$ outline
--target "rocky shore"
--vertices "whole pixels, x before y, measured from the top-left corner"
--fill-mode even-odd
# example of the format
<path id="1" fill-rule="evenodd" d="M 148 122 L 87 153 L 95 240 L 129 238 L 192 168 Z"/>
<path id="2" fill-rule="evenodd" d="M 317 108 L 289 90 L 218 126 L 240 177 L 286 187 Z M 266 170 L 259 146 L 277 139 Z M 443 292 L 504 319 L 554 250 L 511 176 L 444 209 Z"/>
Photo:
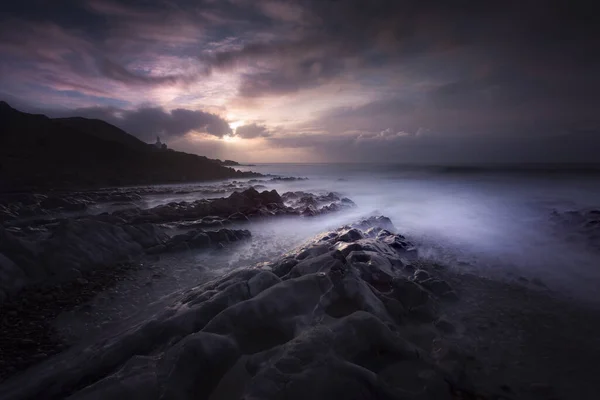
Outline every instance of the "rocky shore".
<path id="1" fill-rule="evenodd" d="M 171 203 L 149 209 L 135 207 L 108 213 L 70 218 L 31 220 L 22 225 L 11 223 L 6 227 L 0 226 L 0 285 L 0 304 L 8 297 L 16 295 L 21 289 L 44 282 L 60 283 L 77 279 L 81 274 L 97 267 L 134 259 L 142 255 L 219 246 L 250 237 L 250 231 L 222 229 L 224 225 L 243 222 L 251 219 L 280 216 L 312 216 L 341 210 L 355 205 L 352 201 L 331 193 L 324 197 L 304 192 L 299 199 L 297 194 L 286 194 L 282 197 L 275 190 L 259 192 L 253 187 L 244 191 L 236 192 L 225 198 L 205 199 L 189 202 Z M 37 207 L 45 210 L 85 203 L 76 197 L 56 199 L 32 195 L 26 198 L 35 199 Z M 294 199 L 293 204 L 285 203 L 284 199 Z"/>
<path id="2" fill-rule="evenodd" d="M 451 322 L 439 320 L 438 310 L 441 304 L 457 301 L 457 295 L 450 285 L 432 273 L 414 267 L 415 249 L 403 236 L 393 232 L 391 220 L 379 216 L 320 235 L 308 244 L 269 264 L 243 268 L 180 294 L 175 301 L 164 305 L 161 311 L 146 320 L 97 343 L 60 354 L 5 383 L 0 390 L 3 399 L 70 397 L 75 399 L 124 398 L 303 398 L 452 398 L 454 392 L 461 390 L 460 371 L 452 358 L 435 359 L 413 337 L 429 338 L 453 329 Z"/>
<path id="3" fill-rule="evenodd" d="M 348 222 L 356 204 L 341 194 L 328 192 L 262 190 L 289 186 L 271 178 L 195 186 L 121 188 L 57 194 L 45 193 L 1 196 L 0 261 L 0 399 L 102 399 L 106 398 L 141 399 L 322 399 L 339 398 L 362 399 L 593 399 L 595 362 L 600 353 L 598 311 L 558 298 L 537 278 L 501 282 L 461 272 L 428 260 L 385 216 L 371 217 L 322 233 L 280 257 L 271 255 L 294 247 L 286 242 L 252 257 L 268 241 L 280 239 L 259 229 L 264 225 L 322 226 L 323 220 Z M 596 210 L 552 215 L 558 227 L 596 240 Z M 186 200 L 149 205 L 148 198 L 189 194 Z M 231 266 L 215 266 L 210 260 L 230 254 L 238 254 Z M 129 306 L 125 311 L 117 300 L 104 306 L 100 300 L 112 299 L 113 288 Z M 95 214 L 90 211 L 102 204 L 121 204 L 117 208 Z M 226 197 L 196 199 L 207 194 Z"/>
<path id="4" fill-rule="evenodd" d="M 28 224 L 31 220 L 42 219 L 48 219 L 58 214 L 83 214 L 92 207 L 98 205 L 110 205 L 130 208 L 142 205 L 146 197 L 193 195 L 202 196 L 216 196 L 245 191 L 249 189 L 264 190 L 267 185 L 283 182 L 292 182 L 306 179 L 291 177 L 275 177 L 267 179 L 252 179 L 244 181 L 235 180 L 212 184 L 203 183 L 179 185 L 157 186 L 117 187 L 97 190 L 75 191 L 58 191 L 34 193 L 30 192 L 10 193 L 0 193 L 0 223 L 12 225 L 19 225 Z"/>

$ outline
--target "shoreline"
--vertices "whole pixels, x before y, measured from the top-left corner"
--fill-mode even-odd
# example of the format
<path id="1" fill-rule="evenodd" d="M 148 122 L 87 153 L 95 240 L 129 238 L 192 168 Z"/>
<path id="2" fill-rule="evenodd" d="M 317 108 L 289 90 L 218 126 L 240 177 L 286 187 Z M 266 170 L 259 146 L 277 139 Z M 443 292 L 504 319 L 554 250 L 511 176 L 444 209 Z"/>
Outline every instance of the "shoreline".
<path id="1" fill-rule="evenodd" d="M 242 185 L 209 185 L 211 191 L 231 190 L 237 193 L 228 197 L 205 199 L 206 194 L 193 188 L 165 192 L 150 185 L 146 190 L 107 191 L 88 196 L 90 201 L 139 201 L 164 192 L 174 200 L 148 208 L 139 207 L 114 211 L 93 217 L 85 206 L 80 216 L 65 216 L 62 222 L 47 220 L 34 227 L 8 222 L 6 232 L 20 239 L 30 239 L 39 250 L 49 237 L 53 255 L 64 243 L 64 261 L 71 263 L 68 252 L 86 261 L 88 252 L 129 247 L 145 265 L 125 264 L 117 275 L 106 266 L 107 273 L 83 268 L 70 284 L 45 291 L 32 289 L 13 298 L 0 312 L 8 316 L 1 323 L 13 326 L 6 331 L 8 355 L 0 354 L 0 365 L 7 373 L 0 376 L 0 393 L 19 400 L 24 379 L 45 393 L 43 379 L 55 380 L 72 389 L 48 397 L 60 398 L 78 392 L 83 397 L 112 393 L 114 380 L 125 380 L 128 390 L 144 390 L 126 379 L 139 368 L 161 375 L 160 365 L 181 347 L 200 345 L 193 352 L 217 340 L 214 345 L 243 350 L 241 358 L 213 381 L 217 388 L 203 389 L 218 397 L 240 369 L 241 360 L 250 363 L 244 379 L 264 379 L 263 356 L 273 363 L 282 354 L 303 343 L 305 333 L 289 333 L 288 320 L 305 332 L 335 344 L 338 339 L 323 335 L 322 329 L 332 329 L 344 338 L 353 328 L 371 336 L 368 326 L 382 324 L 379 340 L 392 346 L 354 356 L 343 351 L 324 364 L 342 362 L 359 367 L 361 379 L 373 380 L 378 397 L 396 399 L 394 385 L 407 385 L 405 374 L 434 392 L 417 398 L 460 398 L 549 400 L 594 399 L 588 393 L 600 393 L 592 374 L 598 370 L 594 361 L 600 354 L 600 322 L 600 310 L 554 292 L 532 276 L 504 271 L 500 259 L 497 265 L 509 279 L 494 279 L 491 275 L 477 274 L 477 263 L 454 264 L 451 256 L 443 266 L 427 248 L 414 260 L 414 246 L 393 227 L 390 220 L 381 216 L 376 230 L 373 224 L 346 226 L 316 235 L 300 248 L 291 251 L 286 245 L 292 237 L 280 225 L 299 230 L 297 238 L 307 231 L 287 217 L 301 218 L 314 228 L 361 215 L 362 210 L 340 192 L 303 192 L 319 181 L 296 182 L 292 179 L 248 182 L 268 190 L 242 189 Z M 330 302 L 297 315 L 285 313 L 274 319 L 264 317 L 265 331 L 253 332 L 254 326 L 242 318 L 203 333 L 218 314 L 250 302 L 258 304 L 263 292 L 284 284 L 297 285 L 304 279 L 317 279 L 321 298 L 309 301 Z M 34 206 L 80 207 L 85 198 L 67 194 L 36 197 Z M 402 357 L 387 359 L 399 349 L 385 338 L 390 330 L 395 342 L 412 344 L 423 360 L 401 367 Z M 239 257 L 218 261 L 213 255 L 198 257 L 209 249 Z M 305 287 L 288 295 L 301 302 L 313 289 Z M 200 310 L 213 310 L 191 333 L 183 333 L 204 314 Z M 199 313 L 173 325 L 171 319 L 195 309 Z M 572 216 L 578 224 L 596 216 L 597 211 Z M 93 367 L 96 358 L 106 358 L 112 360 L 124 358 L 110 365 Z M 148 382 L 148 387 L 169 390 L 161 380 Z M 289 297 L 284 291 L 278 301 L 262 304 L 265 310 Z M 232 300 L 230 285 L 234 285 L 243 297 Z M 273 338 L 275 344 L 256 342 L 251 337 Z M 349 279 L 354 287 L 337 286 L 339 279 Z M 80 353 L 93 351 L 94 357 L 82 361 Z M 261 291 L 252 293 L 255 274 Z M 273 246 L 286 254 L 272 258 Z M 255 243 L 247 230 L 259 232 Z M 206 355 L 217 369 L 216 355 Z M 135 351 L 138 340 L 149 346 Z M 412 391 L 426 390 L 419 386 L 401 389 Z M 280 195 L 272 188 L 293 190 Z M 255 266 L 252 255 L 265 260 Z M 305 367 L 308 374 L 316 373 L 312 366 Z M 186 269 L 196 269 L 195 273 L 179 273 Z M 325 294 L 339 290 L 339 297 Z M 355 346 L 367 346 L 361 338 Z M 164 330 L 166 337 L 153 336 Z M 563 227 L 572 229 L 568 219 Z M 233 335 L 234 341 L 221 341 Z M 321 217 L 331 211 L 332 218 Z M 205 229 L 220 229 L 209 234 Z M 251 390 L 244 385 L 237 390 Z"/>

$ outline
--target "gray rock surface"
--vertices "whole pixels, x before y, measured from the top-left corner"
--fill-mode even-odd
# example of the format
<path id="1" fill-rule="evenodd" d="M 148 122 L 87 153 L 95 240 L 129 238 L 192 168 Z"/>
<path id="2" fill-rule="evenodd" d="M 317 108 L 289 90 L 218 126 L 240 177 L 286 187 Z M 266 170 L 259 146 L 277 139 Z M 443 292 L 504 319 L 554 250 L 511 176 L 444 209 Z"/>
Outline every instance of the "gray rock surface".
<path id="1" fill-rule="evenodd" d="M 447 380 L 456 375 L 411 339 L 410 330 L 420 326 L 429 332 L 436 332 L 433 324 L 439 283 L 429 288 L 418 284 L 404 268 L 412 247 L 403 237 L 389 232 L 382 236 L 370 237 L 365 231 L 381 223 L 393 231 L 386 219 L 372 218 L 319 236 L 307 245 L 270 264 L 236 270 L 224 276 L 181 293 L 153 316 L 97 343 L 63 353 L 4 383 L 0 388 L 0 398 L 8 400 L 38 398 L 106 399 L 327 399 L 336 398 L 359 399 L 450 399 Z M 428 311 L 433 319 L 427 320 L 421 316 Z M 405 248 L 396 247 L 393 243 L 405 243 Z"/>
<path id="2" fill-rule="evenodd" d="M 41 283 L 60 282 L 80 277 L 80 271 L 86 271 L 100 265 L 108 265 L 123 261 L 143 253 L 144 249 L 162 244 L 167 238 L 155 225 L 145 224 L 133 226 L 108 222 L 90 218 L 64 220 L 46 227 L 35 237 L 18 237 L 0 225 L 0 251 L 3 255 L 0 264 L 0 275 L 13 278 L 0 280 L 0 289 L 7 295 L 15 295 L 22 287 Z"/>

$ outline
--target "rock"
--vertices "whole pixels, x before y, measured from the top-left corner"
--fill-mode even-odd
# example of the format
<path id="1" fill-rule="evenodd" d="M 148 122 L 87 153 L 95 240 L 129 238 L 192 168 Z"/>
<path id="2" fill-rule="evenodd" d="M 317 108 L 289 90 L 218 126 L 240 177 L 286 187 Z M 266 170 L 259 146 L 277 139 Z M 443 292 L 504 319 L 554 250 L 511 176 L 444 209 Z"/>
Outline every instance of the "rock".
<path id="1" fill-rule="evenodd" d="M 357 229 L 353 228 L 354 229 L 349 229 L 342 232 L 340 234 L 338 238 L 339 241 L 348 242 L 353 242 L 357 240 L 362 239 L 363 237 L 362 233 Z"/>
<path id="2" fill-rule="evenodd" d="M 257 295 L 266 289 L 282 281 L 278 276 L 271 272 L 266 271 L 262 271 L 253 277 L 248 281 L 249 292 L 252 297 Z"/>
<path id="3" fill-rule="evenodd" d="M 195 230 L 172 237 L 166 244 L 165 248 L 159 247 L 149 249 L 148 253 L 155 254 L 165 250 L 175 252 L 182 251 L 186 251 L 190 249 L 197 249 L 206 248 L 210 246 L 214 246 L 218 248 L 223 248 L 224 243 L 234 242 L 239 240 L 243 240 L 252 236 L 248 230 L 239 230 L 221 229 L 217 231 L 209 231 Z"/>
<path id="4" fill-rule="evenodd" d="M 413 280 L 418 283 L 422 283 L 422 282 L 427 280 L 431 278 L 431 276 L 427 271 L 420 269 L 419 269 L 415 271 L 413 275 Z"/>
<path id="5" fill-rule="evenodd" d="M 36 398 L 69 398 L 78 399 L 130 398 L 159 399 L 226 398 L 260 399 L 403 398 L 409 393 L 418 393 L 418 398 L 449 398 L 448 383 L 451 378 L 443 373 L 435 361 L 407 339 L 400 323 L 409 317 L 411 324 L 435 322 L 439 329 L 445 329 L 425 288 L 407 278 L 397 262 L 402 252 L 382 240 L 395 234 L 366 238 L 362 228 L 344 228 L 320 236 L 305 246 L 268 265 L 240 269 L 165 299 L 164 306 L 139 321 L 86 347 L 67 350 L 65 354 L 48 360 L 40 367 L 10 379 L 0 387 L 0 397 L 9 400 Z M 224 241 L 246 237 L 250 233 L 222 229 L 215 232 L 191 231 L 177 239 L 177 245 L 186 245 L 198 237 Z M 426 281 L 436 293 L 440 287 L 432 273 Z M 361 239 L 348 242 L 338 240 L 345 235 Z"/>
<path id="6" fill-rule="evenodd" d="M 449 284 L 444 281 L 437 279 L 431 278 L 420 282 L 421 285 L 430 291 L 430 292 L 439 297 L 447 293 L 453 291 Z"/>
<path id="7" fill-rule="evenodd" d="M 272 267 L 272 271 L 276 276 L 281 277 L 289 273 L 292 268 L 296 265 L 297 265 L 299 261 L 294 258 L 284 258 L 284 259 L 280 261 L 273 266 Z"/>
<path id="8" fill-rule="evenodd" d="M 158 378 L 162 383 L 163 387 L 160 393 L 160 399 L 186 400 L 193 396 L 197 398 L 208 398 L 211 392 L 225 373 L 241 355 L 235 342 L 225 336 L 202 332 L 198 332 L 187 337 L 167 351 L 158 370 Z M 203 372 L 198 374 L 198 370 Z"/>
<path id="9" fill-rule="evenodd" d="M 439 330 L 447 334 L 451 334 L 455 333 L 456 329 L 454 325 L 450 322 L 444 319 L 438 319 L 434 324 Z"/>
<path id="10" fill-rule="evenodd" d="M 15 294 L 28 283 L 28 278 L 24 270 L 20 268 L 11 260 L 1 253 L 0 254 L 0 289 L 4 295 L 0 296 L 4 299 L 11 294 Z"/>
<path id="11" fill-rule="evenodd" d="M 167 251 L 167 246 L 163 244 L 155 246 L 146 249 L 146 253 L 149 254 L 159 254 L 164 252 Z"/>
<path id="12" fill-rule="evenodd" d="M 417 284 L 403 278 L 394 278 L 392 284 L 394 288 L 394 297 L 398 299 L 403 304 L 405 308 L 412 309 L 421 306 L 429 301 L 429 294 Z"/>
<path id="13" fill-rule="evenodd" d="M 227 219 L 231 221 L 240 222 L 245 222 L 249 220 L 247 216 L 239 212 L 238 212 L 229 216 Z"/>
<path id="14" fill-rule="evenodd" d="M 391 221 L 388 217 L 382 216 L 373 216 L 366 219 L 360 221 L 351 225 L 353 227 L 360 229 L 365 230 L 369 228 L 377 227 L 381 229 L 391 231 L 395 231 L 396 229 Z"/>
<path id="15" fill-rule="evenodd" d="M 211 240 L 208 234 L 204 232 L 200 232 L 195 235 L 192 238 L 189 242 L 190 245 L 194 248 L 204 248 L 210 246 L 211 242 Z"/>
<path id="16" fill-rule="evenodd" d="M 229 242 L 231 237 L 227 234 L 226 230 L 222 229 L 224 230 L 214 231 L 207 231 L 206 233 L 210 239 L 212 243 L 218 243 Z"/>
<path id="17" fill-rule="evenodd" d="M 289 279 L 313 273 L 322 272 L 326 273 L 333 267 L 343 264 L 346 260 L 341 261 L 339 257 L 335 257 L 335 253 L 326 252 L 327 253 L 306 258 L 295 265 L 283 279 Z"/>

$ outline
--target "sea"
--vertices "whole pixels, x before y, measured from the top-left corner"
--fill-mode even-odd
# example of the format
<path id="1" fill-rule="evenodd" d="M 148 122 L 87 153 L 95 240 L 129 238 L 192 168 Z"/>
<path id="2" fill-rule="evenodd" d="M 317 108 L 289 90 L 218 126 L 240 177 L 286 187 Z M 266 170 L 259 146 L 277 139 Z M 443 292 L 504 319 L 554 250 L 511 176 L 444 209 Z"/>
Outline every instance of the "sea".
<path id="1" fill-rule="evenodd" d="M 457 270 L 502 279 L 535 279 L 569 296 L 593 300 L 598 298 L 597 289 L 600 285 L 600 238 L 588 237 L 578 222 L 568 223 L 559 222 L 556 215 L 600 209 L 600 169 L 588 166 L 527 165 L 517 166 L 472 166 L 466 167 L 412 166 L 389 164 L 258 164 L 241 168 L 266 174 L 309 178 L 304 181 L 284 182 L 273 186 L 280 192 L 300 190 L 319 193 L 336 192 L 353 200 L 358 206 L 349 212 L 320 218 L 318 222 L 272 222 L 269 227 L 280 241 L 283 235 L 293 244 L 318 232 L 369 215 L 384 215 L 389 217 L 400 232 L 417 246 L 420 256 L 446 265 Z"/>
<path id="2" fill-rule="evenodd" d="M 183 291 L 238 268 L 268 263 L 306 244 L 316 235 L 373 215 L 384 215 L 391 219 L 397 230 L 415 246 L 421 259 L 441 265 L 455 273 L 518 284 L 527 284 L 534 290 L 540 289 L 559 297 L 600 308 L 600 245 L 599 228 L 591 233 L 582 229 L 582 221 L 565 222 L 557 216 L 600 209 L 600 176 L 595 169 L 580 168 L 494 167 L 422 167 L 387 164 L 257 164 L 234 168 L 268 175 L 259 179 L 260 190 L 299 191 L 323 194 L 334 192 L 355 201 L 356 208 L 309 218 L 295 217 L 267 218 L 231 227 L 251 230 L 252 239 L 217 250 L 200 250 L 146 258 L 136 275 L 99 295 L 92 302 L 98 318 L 77 310 L 58 318 L 58 328 L 62 335 L 77 340 L 99 329 L 105 331 L 101 325 L 135 316 L 142 320 Z M 193 201 L 208 196 L 197 190 L 203 186 L 217 187 L 232 181 L 163 185 L 156 188 L 160 194 L 144 194 L 139 206 L 148 208 L 176 201 Z M 272 181 L 274 176 L 308 178 L 304 180 Z M 229 196 L 227 192 L 208 197 Z"/>

